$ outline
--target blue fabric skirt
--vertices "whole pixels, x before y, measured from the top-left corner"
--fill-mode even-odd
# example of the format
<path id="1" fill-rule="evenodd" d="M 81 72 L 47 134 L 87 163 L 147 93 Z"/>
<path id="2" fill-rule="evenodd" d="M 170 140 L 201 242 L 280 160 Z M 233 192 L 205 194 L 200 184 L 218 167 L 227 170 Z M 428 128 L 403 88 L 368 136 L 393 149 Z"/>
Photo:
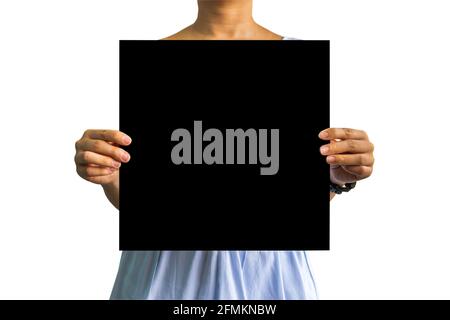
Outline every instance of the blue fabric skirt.
<path id="1" fill-rule="evenodd" d="M 306 252 L 302 251 L 125 251 L 122 255 L 118 273 L 110 299 L 203 299 L 207 300 L 238 299 L 274 299 L 278 300 L 287 299 L 317 299 L 317 294 L 313 278 L 308 262 Z"/>

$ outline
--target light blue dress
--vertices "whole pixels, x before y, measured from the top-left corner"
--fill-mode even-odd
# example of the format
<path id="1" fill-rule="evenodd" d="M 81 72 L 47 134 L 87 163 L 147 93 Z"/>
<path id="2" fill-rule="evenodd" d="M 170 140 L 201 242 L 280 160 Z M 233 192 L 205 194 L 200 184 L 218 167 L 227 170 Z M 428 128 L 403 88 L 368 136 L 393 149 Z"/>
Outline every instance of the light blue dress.
<path id="1" fill-rule="evenodd" d="M 122 256 L 116 281 L 110 299 L 201 299 L 210 300 L 259 299 L 263 300 L 272 299 L 278 300 L 289 299 L 316 299 L 316 289 L 307 258 L 306 252 L 302 251 L 124 251 Z"/>
<path id="2" fill-rule="evenodd" d="M 119 269 L 110 299 L 191 299 L 218 300 L 253 299 L 258 300 L 317 299 L 317 293 L 306 252 L 302 251 L 123 251 Z M 285 36 L 284 40 L 296 40 Z"/>

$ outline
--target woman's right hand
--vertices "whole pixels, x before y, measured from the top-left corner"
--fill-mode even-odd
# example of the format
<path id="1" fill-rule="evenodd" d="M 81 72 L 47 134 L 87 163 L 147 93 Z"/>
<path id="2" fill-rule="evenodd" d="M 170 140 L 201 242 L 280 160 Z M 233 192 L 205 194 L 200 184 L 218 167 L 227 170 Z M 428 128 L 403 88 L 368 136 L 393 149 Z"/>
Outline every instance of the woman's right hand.
<path id="1" fill-rule="evenodd" d="M 118 189 L 119 173 L 119 169 L 122 163 L 126 163 L 130 160 L 130 156 L 128 152 L 120 148 L 120 146 L 128 146 L 131 142 L 131 138 L 124 133 L 116 130 L 86 130 L 81 138 L 75 143 L 76 151 L 75 157 L 76 169 L 79 176 L 88 181 L 93 183 L 100 184 L 104 187 L 111 185 L 116 185 Z"/>

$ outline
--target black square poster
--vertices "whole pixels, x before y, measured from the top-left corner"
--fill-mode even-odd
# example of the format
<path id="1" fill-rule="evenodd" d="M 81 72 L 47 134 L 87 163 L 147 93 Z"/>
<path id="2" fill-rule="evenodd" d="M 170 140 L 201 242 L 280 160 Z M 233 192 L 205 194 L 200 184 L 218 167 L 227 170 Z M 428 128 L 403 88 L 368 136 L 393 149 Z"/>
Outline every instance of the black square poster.
<path id="1" fill-rule="evenodd" d="M 120 250 L 302 250 L 329 249 L 329 166 L 319 151 L 319 146 L 325 143 L 318 138 L 318 133 L 329 126 L 329 41 L 141 41 L 120 41 L 120 129 L 134 140 L 127 150 L 131 155 L 131 161 L 120 168 Z"/>

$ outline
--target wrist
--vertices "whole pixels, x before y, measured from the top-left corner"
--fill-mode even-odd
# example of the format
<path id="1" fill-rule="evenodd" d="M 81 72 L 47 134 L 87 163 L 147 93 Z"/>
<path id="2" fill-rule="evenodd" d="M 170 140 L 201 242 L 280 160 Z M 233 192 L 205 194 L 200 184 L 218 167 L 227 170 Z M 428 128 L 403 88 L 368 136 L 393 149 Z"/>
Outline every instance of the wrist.
<path id="1" fill-rule="evenodd" d="M 106 196 L 113 206 L 119 209 L 119 180 L 118 178 L 113 181 L 109 183 L 103 184 L 102 185 L 103 190 Z"/>
<path id="2" fill-rule="evenodd" d="M 119 184 L 118 181 L 114 180 L 114 181 L 107 183 L 101 185 L 105 191 L 109 191 L 113 190 L 118 189 Z"/>
<path id="3" fill-rule="evenodd" d="M 346 182 L 335 178 L 336 177 L 330 176 L 330 182 L 334 184 L 342 187 L 344 186 Z"/>
<path id="4" fill-rule="evenodd" d="M 118 189 L 119 187 L 119 174 L 115 174 L 109 182 L 100 185 L 106 190 L 111 190 Z"/>

